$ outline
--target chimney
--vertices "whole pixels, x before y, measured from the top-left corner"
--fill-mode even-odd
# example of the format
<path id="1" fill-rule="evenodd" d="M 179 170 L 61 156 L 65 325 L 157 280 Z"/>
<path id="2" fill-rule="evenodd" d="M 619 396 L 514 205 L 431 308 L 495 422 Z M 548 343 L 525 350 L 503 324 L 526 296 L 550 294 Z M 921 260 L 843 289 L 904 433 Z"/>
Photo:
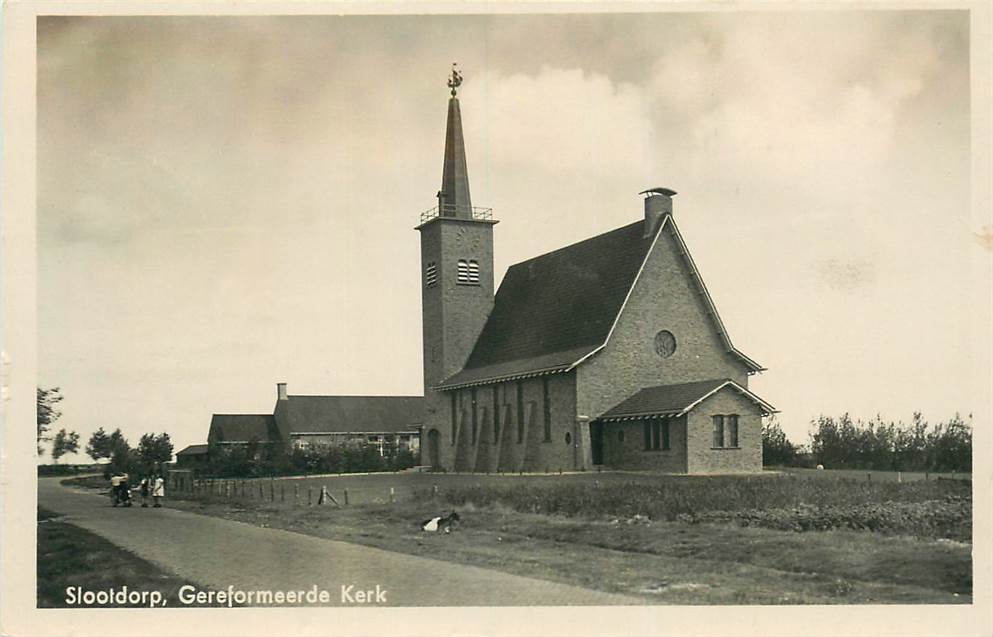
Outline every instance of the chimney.
<path id="1" fill-rule="evenodd" d="M 672 197 L 678 193 L 670 189 L 662 187 L 657 187 L 638 193 L 645 195 L 644 206 L 645 221 L 644 230 L 644 237 L 649 237 L 654 235 L 666 215 L 672 215 Z"/>
<path id="2" fill-rule="evenodd" d="M 279 401 L 288 400 L 287 389 L 287 383 L 281 382 L 277 384 L 277 397 Z"/>

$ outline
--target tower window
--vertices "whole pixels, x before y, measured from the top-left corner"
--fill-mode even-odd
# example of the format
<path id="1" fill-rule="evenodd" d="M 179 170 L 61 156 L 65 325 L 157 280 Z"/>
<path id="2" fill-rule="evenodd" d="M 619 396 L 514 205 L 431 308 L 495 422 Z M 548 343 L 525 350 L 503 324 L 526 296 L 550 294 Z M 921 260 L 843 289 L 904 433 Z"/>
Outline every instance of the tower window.
<path id="1" fill-rule="evenodd" d="M 477 260 L 466 260 L 462 259 L 457 262 L 457 283 L 464 285 L 479 285 L 480 281 L 479 274 L 479 266 Z"/>
<path id="2" fill-rule="evenodd" d="M 437 282 L 438 275 L 437 274 L 437 267 L 435 262 L 429 262 L 426 267 L 425 274 L 425 285 L 428 287 L 435 285 Z"/>

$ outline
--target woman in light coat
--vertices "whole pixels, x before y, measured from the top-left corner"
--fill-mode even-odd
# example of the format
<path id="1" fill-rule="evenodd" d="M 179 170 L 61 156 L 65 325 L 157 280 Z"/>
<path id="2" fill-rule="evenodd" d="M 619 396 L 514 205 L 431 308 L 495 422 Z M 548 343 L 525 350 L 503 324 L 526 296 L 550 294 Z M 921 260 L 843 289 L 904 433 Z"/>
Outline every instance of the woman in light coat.
<path id="1" fill-rule="evenodd" d="M 161 499 L 164 495 L 164 480 L 161 475 L 155 475 L 153 484 L 152 493 L 154 502 L 153 507 L 161 507 Z"/>

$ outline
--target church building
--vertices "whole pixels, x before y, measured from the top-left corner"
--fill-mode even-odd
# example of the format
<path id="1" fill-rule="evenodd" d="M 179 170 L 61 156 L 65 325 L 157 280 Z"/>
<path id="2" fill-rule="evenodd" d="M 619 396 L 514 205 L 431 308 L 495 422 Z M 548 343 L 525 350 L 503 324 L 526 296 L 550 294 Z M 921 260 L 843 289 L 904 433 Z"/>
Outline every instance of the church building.
<path id="1" fill-rule="evenodd" d="M 437 207 L 420 216 L 424 392 L 421 462 L 438 470 L 466 472 L 557 472 L 603 468 L 698 473 L 761 471 L 762 465 L 761 419 L 775 408 L 747 389 L 749 376 L 765 369 L 734 346 L 673 218 L 673 190 L 657 187 L 644 191 L 644 216 L 630 224 L 511 266 L 494 295 L 492 211 L 472 206 L 457 90 L 463 78 L 452 70 L 442 182 Z"/>
<path id="2" fill-rule="evenodd" d="M 762 470 L 761 418 L 776 410 L 748 389 L 748 377 L 765 369 L 734 346 L 673 218 L 673 190 L 657 187 L 644 191 L 644 216 L 625 226 L 511 266 L 494 294 L 493 211 L 472 206 L 458 96 L 461 75 L 452 69 L 442 181 L 437 206 L 420 216 L 424 396 L 292 396 L 280 382 L 272 415 L 214 415 L 208 439 L 213 444 L 283 443 L 289 447 L 376 442 L 385 455 L 399 448 L 420 451 L 420 463 L 435 470 L 465 472 L 548 472 L 611 469 L 690 473 L 749 472 Z M 202 444 L 182 451 L 191 463 L 207 452 Z"/>

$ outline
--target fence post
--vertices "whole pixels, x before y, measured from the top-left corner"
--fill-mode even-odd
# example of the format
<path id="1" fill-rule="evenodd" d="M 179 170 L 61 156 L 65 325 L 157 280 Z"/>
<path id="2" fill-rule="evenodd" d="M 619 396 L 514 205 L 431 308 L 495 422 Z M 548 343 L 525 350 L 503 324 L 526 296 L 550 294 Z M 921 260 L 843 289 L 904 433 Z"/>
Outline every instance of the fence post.
<path id="1" fill-rule="evenodd" d="M 347 488 L 345 488 L 344 491 L 344 495 L 343 500 L 344 498 L 344 504 L 347 506 L 349 503 L 349 497 Z"/>
<path id="2" fill-rule="evenodd" d="M 927 471 L 925 471 L 925 481 L 928 481 L 929 479 L 929 472 Z"/>
<path id="3" fill-rule="evenodd" d="M 263 484 L 259 481 L 259 499 L 262 500 L 264 499 L 264 488 Z"/>
<path id="4" fill-rule="evenodd" d="M 898 483 L 902 483 L 902 473 L 903 472 L 899 471 L 897 473 L 897 481 Z"/>
<path id="5" fill-rule="evenodd" d="M 868 473 L 867 471 L 867 482 L 871 482 L 871 473 Z"/>
<path id="6" fill-rule="evenodd" d="M 395 503 L 395 491 L 394 487 L 391 486 L 389 490 L 389 497 L 390 503 Z"/>
<path id="7" fill-rule="evenodd" d="M 270 501 L 274 503 L 274 479 L 271 475 L 270 480 Z"/>
<path id="8" fill-rule="evenodd" d="M 433 499 L 437 499 L 438 495 L 438 488 L 437 484 L 433 484 L 432 487 L 432 497 Z"/>
<path id="9" fill-rule="evenodd" d="M 299 485 L 298 483 L 294 483 L 294 505 L 297 505 L 299 501 Z"/>

